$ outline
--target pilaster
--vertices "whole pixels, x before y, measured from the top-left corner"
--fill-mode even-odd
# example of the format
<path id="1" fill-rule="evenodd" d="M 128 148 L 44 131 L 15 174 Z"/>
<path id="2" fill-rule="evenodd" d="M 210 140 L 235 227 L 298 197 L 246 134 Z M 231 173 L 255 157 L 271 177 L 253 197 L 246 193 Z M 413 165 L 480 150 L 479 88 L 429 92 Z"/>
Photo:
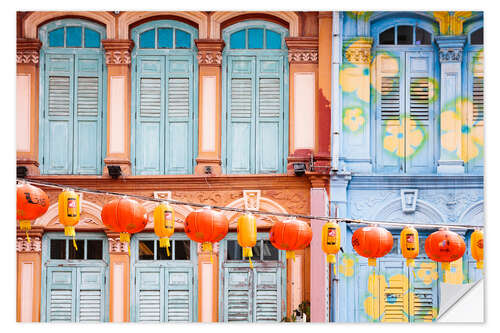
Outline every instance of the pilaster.
<path id="1" fill-rule="evenodd" d="M 120 242 L 119 233 L 111 232 L 106 232 L 108 239 L 109 261 L 110 284 L 109 293 L 110 304 L 109 313 L 110 322 L 129 322 L 130 320 L 129 314 L 130 304 L 130 259 L 128 251 L 128 244 Z"/>
<path id="2" fill-rule="evenodd" d="M 107 69 L 107 102 L 107 155 L 104 160 L 105 165 L 119 165 L 122 171 L 122 175 L 131 175 L 130 137 L 131 101 L 131 51 L 134 45 L 133 41 L 129 40 L 114 40 L 109 39 L 101 41 L 105 50 L 105 54 Z M 109 175 L 106 166 L 103 170 L 103 175 Z"/>
<path id="3" fill-rule="evenodd" d="M 218 270 L 219 254 L 219 243 L 214 243 L 212 254 L 202 251 L 202 247 L 200 243 L 197 244 L 198 264 L 198 322 L 218 322 L 218 310 L 219 302 L 218 304 L 219 286 L 218 280 L 219 274 Z"/>
<path id="4" fill-rule="evenodd" d="M 198 156 L 196 159 L 197 164 L 195 170 L 195 175 L 220 175 L 222 171 L 221 166 L 221 75 L 222 53 L 225 44 L 223 40 L 199 39 L 195 41 L 198 51 L 197 60 L 198 58 L 199 74 L 199 97 L 198 126 L 199 130 L 198 143 Z"/>

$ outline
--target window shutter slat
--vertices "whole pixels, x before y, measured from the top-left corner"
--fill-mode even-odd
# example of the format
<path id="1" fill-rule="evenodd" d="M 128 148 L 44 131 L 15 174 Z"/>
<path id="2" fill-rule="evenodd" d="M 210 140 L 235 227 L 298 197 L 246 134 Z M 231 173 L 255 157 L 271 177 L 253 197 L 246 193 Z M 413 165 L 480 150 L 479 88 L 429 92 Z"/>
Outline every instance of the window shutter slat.
<path id="1" fill-rule="evenodd" d="M 98 89 L 99 89 L 97 77 L 78 77 L 77 105 L 78 116 L 90 116 L 94 117 L 98 116 Z"/>
<path id="2" fill-rule="evenodd" d="M 420 78 L 416 78 L 412 77 L 410 80 L 410 119 L 418 121 L 429 121 L 429 80 Z"/>
<path id="3" fill-rule="evenodd" d="M 259 80 L 259 109 L 260 117 L 279 117 L 281 109 L 281 102 L 280 79 L 278 78 L 263 78 Z"/>
<path id="4" fill-rule="evenodd" d="M 80 322 L 101 322 L 101 305 L 102 297 L 101 290 L 80 290 L 80 312 L 79 314 Z"/>
<path id="5" fill-rule="evenodd" d="M 189 117 L 189 78 L 170 78 L 168 85 L 168 117 Z"/>
<path id="6" fill-rule="evenodd" d="M 473 122 L 484 120 L 484 78 L 482 77 L 474 76 L 473 79 L 473 106 Z"/>
<path id="7" fill-rule="evenodd" d="M 140 78 L 140 113 L 141 117 L 152 117 L 159 118 L 161 114 L 161 78 Z"/>
<path id="8" fill-rule="evenodd" d="M 252 79 L 248 78 L 233 78 L 231 81 L 231 118 L 251 118 L 252 112 Z"/>
<path id="9" fill-rule="evenodd" d="M 139 299 L 138 301 L 139 305 L 138 322 L 160 322 L 160 290 L 139 290 Z"/>
<path id="10" fill-rule="evenodd" d="M 48 116 L 61 116 L 68 117 L 70 114 L 70 76 L 49 76 Z"/>
<path id="11" fill-rule="evenodd" d="M 380 106 L 382 120 L 399 120 L 400 114 L 400 77 L 382 77 L 381 80 L 381 108 Z"/>
<path id="12" fill-rule="evenodd" d="M 72 302 L 72 293 L 73 293 L 71 289 L 67 290 L 62 290 L 52 289 L 50 292 L 50 309 L 48 321 L 53 322 L 61 321 L 64 322 L 72 322 L 72 313 L 73 309 Z"/>
<path id="13" fill-rule="evenodd" d="M 189 290 L 170 290 L 168 293 L 168 322 L 189 322 L 190 299 L 190 295 Z"/>

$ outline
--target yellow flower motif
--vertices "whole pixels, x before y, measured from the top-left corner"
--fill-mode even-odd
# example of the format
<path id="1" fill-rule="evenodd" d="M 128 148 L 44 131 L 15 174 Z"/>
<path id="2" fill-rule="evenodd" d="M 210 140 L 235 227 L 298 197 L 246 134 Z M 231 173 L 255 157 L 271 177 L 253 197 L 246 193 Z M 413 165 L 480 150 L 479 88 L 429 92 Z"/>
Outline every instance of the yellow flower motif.
<path id="1" fill-rule="evenodd" d="M 343 92 L 353 92 L 355 91 L 359 99 L 368 103 L 370 99 L 369 68 L 367 64 L 355 64 L 344 68 L 340 71 L 339 82 L 342 88 Z"/>
<path id="2" fill-rule="evenodd" d="M 453 262 L 451 262 L 450 269 L 449 271 L 444 272 L 445 276 L 445 279 L 446 283 L 455 284 L 462 284 L 463 282 L 463 273 L 462 262 L 462 258 L 459 258 L 459 259 Z"/>
<path id="3" fill-rule="evenodd" d="M 424 262 L 422 263 L 421 263 L 418 270 L 417 271 L 417 276 L 423 283 L 428 285 L 432 283 L 433 280 L 437 280 L 438 278 L 437 266 L 435 262 Z"/>
<path id="4" fill-rule="evenodd" d="M 481 49 L 474 54 L 472 64 L 472 69 L 473 73 L 484 73 L 484 49 Z"/>
<path id="5" fill-rule="evenodd" d="M 352 276 L 354 273 L 354 260 L 350 258 L 343 257 L 342 259 L 342 263 L 340 264 L 339 265 L 339 272 L 344 275 L 348 277 Z"/>
<path id="6" fill-rule="evenodd" d="M 351 131 L 354 132 L 361 128 L 364 124 L 365 123 L 365 119 L 363 116 L 363 112 L 361 108 L 347 108 L 344 112 L 343 121 L 344 125 Z"/>
<path id="7" fill-rule="evenodd" d="M 418 125 L 416 121 L 406 118 L 407 119 L 395 120 L 388 120 L 386 123 L 386 130 L 384 136 L 383 143 L 384 149 L 394 154 L 399 157 L 411 157 L 421 146 L 424 143 L 425 133 L 424 129 Z M 405 138 L 405 132 L 406 134 L 406 141 Z"/>
<path id="8" fill-rule="evenodd" d="M 387 82 L 384 83 L 384 89 L 382 89 L 382 77 L 397 77 L 399 74 L 399 56 L 398 56 L 386 51 L 382 51 L 377 53 L 373 59 L 372 63 L 374 67 L 372 71 L 375 75 L 371 75 L 371 84 L 375 89 L 378 93 L 386 95 L 394 91 L 391 89 L 387 89 Z M 399 90 L 399 87 L 396 86 L 396 81 L 392 81 L 394 88 Z"/>

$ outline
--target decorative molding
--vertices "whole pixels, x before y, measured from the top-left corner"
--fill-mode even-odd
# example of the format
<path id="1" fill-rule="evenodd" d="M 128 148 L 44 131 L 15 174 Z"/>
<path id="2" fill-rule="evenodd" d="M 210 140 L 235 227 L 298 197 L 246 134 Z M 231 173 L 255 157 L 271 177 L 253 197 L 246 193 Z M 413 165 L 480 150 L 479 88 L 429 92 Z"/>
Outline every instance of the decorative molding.
<path id="1" fill-rule="evenodd" d="M 42 45 L 42 44 L 39 40 L 23 39 L 17 39 L 16 52 L 16 64 L 39 64 L 39 51 Z"/>
<path id="2" fill-rule="evenodd" d="M 371 50 L 373 39 L 368 37 L 358 37 L 345 40 L 343 43 L 344 56 L 347 61 L 354 64 L 369 64 L 371 60 Z"/>
<path id="3" fill-rule="evenodd" d="M 439 59 L 441 63 L 454 62 L 462 62 L 462 57 L 463 49 L 459 48 L 443 48 L 439 50 Z"/>
<path id="4" fill-rule="evenodd" d="M 439 48 L 439 59 L 441 63 L 457 62 L 461 62 L 463 57 L 462 55 L 464 46 L 466 42 L 466 36 L 436 36 L 435 40 Z"/>
<path id="5" fill-rule="evenodd" d="M 291 63 L 318 63 L 318 51 L 316 50 L 290 50 L 288 56 L 288 61 Z"/>
<path id="6" fill-rule="evenodd" d="M 109 253 L 112 254 L 116 254 L 127 253 L 128 255 L 128 248 L 127 243 L 123 242 L 120 242 L 120 238 L 109 235 L 108 234 Z"/>
<path id="7" fill-rule="evenodd" d="M 225 41 L 218 39 L 214 40 L 204 39 L 196 39 L 195 41 L 198 51 L 197 59 L 199 65 L 211 65 L 220 66 L 222 63 L 222 51 L 225 45 Z"/>
<path id="8" fill-rule="evenodd" d="M 170 191 L 156 191 L 152 194 L 154 194 L 154 198 L 159 199 L 171 200 L 172 198 L 172 192 Z"/>
<path id="9" fill-rule="evenodd" d="M 245 207 L 246 210 L 260 210 L 260 203 L 261 191 L 259 190 L 243 190 L 243 194 Z"/>
<path id="10" fill-rule="evenodd" d="M 220 242 L 215 242 L 217 243 L 212 243 L 212 252 L 214 255 L 218 255 L 219 254 Z M 197 243 L 197 254 L 198 256 L 203 253 L 202 250 L 202 245 L 201 243 Z"/>
<path id="11" fill-rule="evenodd" d="M 26 237 L 27 236 L 21 236 L 18 234 L 17 238 L 16 247 L 16 251 L 21 253 L 32 252 L 41 252 L 42 247 L 41 238 L 40 236 L 32 237 L 30 237 L 30 241 L 29 243 Z"/>
<path id="12" fill-rule="evenodd" d="M 112 40 L 108 39 L 101 42 L 105 51 L 106 65 L 131 65 L 131 51 L 134 46 L 134 42 L 130 40 Z"/>
<path id="13" fill-rule="evenodd" d="M 414 213 L 416 209 L 416 205 L 418 194 L 418 189 L 401 189 L 401 199 L 402 211 L 405 213 Z"/>
<path id="14" fill-rule="evenodd" d="M 298 37 L 296 38 L 290 37 L 284 39 L 289 50 L 288 55 L 288 61 L 291 63 L 318 63 L 318 49 L 319 45 L 317 37 Z"/>

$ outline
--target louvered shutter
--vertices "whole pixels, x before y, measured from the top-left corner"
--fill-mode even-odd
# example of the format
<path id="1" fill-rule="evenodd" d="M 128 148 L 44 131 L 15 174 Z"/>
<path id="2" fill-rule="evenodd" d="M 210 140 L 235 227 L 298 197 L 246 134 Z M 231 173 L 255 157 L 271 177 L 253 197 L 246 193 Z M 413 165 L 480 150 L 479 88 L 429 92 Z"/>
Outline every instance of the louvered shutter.
<path id="1" fill-rule="evenodd" d="M 73 170 L 72 158 L 73 150 L 73 121 L 72 117 L 73 107 L 74 61 L 73 55 L 68 55 L 46 54 L 46 65 L 44 91 L 45 95 L 44 112 L 43 154 L 44 158 L 43 165 L 43 173 L 48 174 L 70 174 Z"/>
<path id="2" fill-rule="evenodd" d="M 163 314 L 165 307 L 164 296 L 162 295 L 164 291 L 164 279 L 162 269 L 159 267 L 148 267 L 142 268 L 136 268 L 136 290 L 135 313 L 136 321 L 141 322 L 160 322 L 164 320 L 164 314 Z"/>
<path id="3" fill-rule="evenodd" d="M 187 174 L 192 172 L 193 158 L 193 154 L 192 150 L 193 144 L 192 120 L 193 90 L 193 60 L 191 56 L 169 56 L 167 59 L 168 76 L 167 85 L 167 100 L 166 102 L 167 108 L 166 131 L 165 174 Z"/>
<path id="4" fill-rule="evenodd" d="M 409 288 L 407 274 L 403 261 L 397 261 L 393 262 L 389 261 L 383 262 L 382 260 L 379 264 L 380 266 L 380 272 L 379 274 L 387 277 L 385 288 L 379 288 L 380 292 L 379 298 L 381 311 L 383 314 L 381 321 L 384 322 L 408 322 L 408 309 L 409 295 L 407 292 Z M 404 307 L 406 303 L 407 308 Z"/>
<path id="5" fill-rule="evenodd" d="M 165 268 L 166 272 L 165 279 L 166 292 L 165 301 L 166 321 L 171 322 L 191 322 L 193 319 L 193 305 L 192 301 L 193 297 L 193 275 L 192 268 L 170 267 Z"/>
<path id="6" fill-rule="evenodd" d="M 252 272 L 246 267 L 225 267 L 224 270 L 224 322 L 253 322 L 253 317 L 252 313 L 253 289 Z"/>
<path id="7" fill-rule="evenodd" d="M 75 322 L 75 301 L 76 295 L 75 291 L 76 281 L 76 268 L 64 267 L 47 267 L 47 298 L 46 302 L 47 306 L 46 316 L 47 322 Z"/>
<path id="8" fill-rule="evenodd" d="M 376 69 L 377 109 L 376 115 L 377 121 L 377 157 L 376 162 L 378 170 L 384 172 L 398 173 L 403 171 L 403 163 L 404 141 L 398 137 L 402 127 L 404 111 L 402 97 L 404 94 L 400 66 L 400 59 L 398 55 L 379 54 L 376 58 Z"/>
<path id="9" fill-rule="evenodd" d="M 254 315 L 254 321 L 258 322 L 263 321 L 268 321 L 277 322 L 281 321 L 281 272 L 279 266 L 275 268 L 257 268 L 253 271 L 254 277 L 254 286 L 255 286 L 253 311 Z"/>
<path id="10" fill-rule="evenodd" d="M 434 168 L 433 131 L 433 105 L 432 100 L 435 92 L 432 85 L 433 71 L 433 62 L 432 52 L 406 52 L 406 115 L 405 120 L 407 123 L 405 127 L 406 173 L 415 173 L 432 172 Z"/>
<path id="11" fill-rule="evenodd" d="M 106 311 L 104 304 L 104 295 L 105 291 L 104 286 L 104 267 L 80 267 L 78 270 L 78 276 L 77 283 L 78 287 L 76 312 L 78 315 L 78 322 L 104 322 L 104 311 Z"/>
<path id="12" fill-rule="evenodd" d="M 412 315 L 411 320 L 415 322 L 434 321 L 434 309 L 438 309 L 437 294 L 437 280 L 430 279 L 426 280 L 419 277 L 418 271 L 422 270 L 430 276 L 436 272 L 437 268 L 437 264 L 428 260 L 415 260 L 415 266 L 414 268 L 415 274 L 410 274 L 411 287 L 410 289 L 414 296 L 410 301 L 410 307 Z"/>
<path id="13" fill-rule="evenodd" d="M 253 173 L 255 169 L 255 72 L 255 57 L 228 57 L 229 65 L 228 71 L 227 108 L 228 112 L 227 119 L 226 147 L 227 151 L 227 173 Z"/>
<path id="14" fill-rule="evenodd" d="M 484 85 L 483 52 L 469 52 L 469 93 L 473 108 L 471 117 L 469 127 L 474 129 L 475 136 L 478 136 L 477 132 L 481 132 L 484 137 Z M 476 156 L 470 160 L 467 167 L 469 172 L 482 174 L 484 170 L 484 144 L 479 144 L 471 140 L 466 140 L 470 147 L 467 147 L 469 154 L 471 154 L 473 149 L 479 150 Z"/>
<path id="15" fill-rule="evenodd" d="M 102 143 L 102 63 L 102 57 L 99 55 L 76 55 L 76 64 L 75 99 L 74 110 L 76 110 L 74 131 L 75 135 L 75 143 L 74 154 L 75 168 L 74 172 L 78 174 L 100 174 L 102 157 L 101 149 Z"/>
<path id="16" fill-rule="evenodd" d="M 256 120 L 256 173 L 280 173 L 283 167 L 283 59 L 280 57 L 259 57 L 257 67 L 258 78 L 257 79 L 258 88 Z"/>
<path id="17" fill-rule="evenodd" d="M 355 276 L 355 284 L 352 290 L 354 297 L 353 305 L 355 310 L 354 319 L 355 322 L 373 322 L 375 318 L 370 314 L 379 313 L 380 303 L 378 300 L 378 295 L 374 295 L 369 292 L 369 284 L 370 278 L 373 274 L 374 267 L 368 266 L 367 262 L 363 262 L 360 260 L 354 268 Z M 376 290 L 380 290 L 379 286 Z"/>
<path id="18" fill-rule="evenodd" d="M 163 56 L 137 56 L 136 105 L 136 117 L 135 136 L 136 140 L 135 149 L 135 173 L 139 175 L 146 174 L 150 175 L 155 174 L 162 174 L 164 170 L 164 138 L 165 129 L 164 125 L 165 95 L 164 89 L 165 85 L 165 60 Z"/>

